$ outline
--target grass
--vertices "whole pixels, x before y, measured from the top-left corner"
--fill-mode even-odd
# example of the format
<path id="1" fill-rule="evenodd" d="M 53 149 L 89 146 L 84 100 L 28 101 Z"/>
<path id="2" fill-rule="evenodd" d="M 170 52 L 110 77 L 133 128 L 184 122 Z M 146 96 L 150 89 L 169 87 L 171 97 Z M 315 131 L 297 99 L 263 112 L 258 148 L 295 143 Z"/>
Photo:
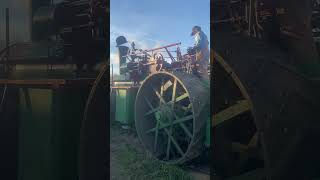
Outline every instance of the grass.
<path id="1" fill-rule="evenodd" d="M 122 166 L 121 173 L 124 177 L 126 177 L 131 180 L 191 180 L 191 176 L 186 172 L 180 168 L 172 165 L 168 165 L 153 158 L 148 154 L 138 152 L 136 148 L 131 145 L 127 145 L 120 149 L 119 154 L 118 153 L 119 162 Z"/>

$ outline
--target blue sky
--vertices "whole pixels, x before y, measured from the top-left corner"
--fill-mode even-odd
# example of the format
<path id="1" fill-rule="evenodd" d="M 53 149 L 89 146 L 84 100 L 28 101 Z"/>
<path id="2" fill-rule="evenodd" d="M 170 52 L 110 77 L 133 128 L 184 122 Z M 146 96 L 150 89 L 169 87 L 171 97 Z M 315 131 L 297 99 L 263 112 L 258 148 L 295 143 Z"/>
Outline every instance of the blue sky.
<path id="1" fill-rule="evenodd" d="M 200 26 L 210 39 L 210 0 L 195 0 L 191 1 L 181 0 L 110 0 L 110 47 L 111 49 L 110 54 L 111 62 L 114 66 L 114 73 L 119 73 L 118 58 L 115 40 L 120 34 L 126 37 L 129 42 L 134 41 L 137 48 L 147 49 L 178 42 L 181 42 L 181 48 L 183 54 L 187 48 L 193 45 L 193 37 L 190 36 L 191 30 L 194 25 Z"/>

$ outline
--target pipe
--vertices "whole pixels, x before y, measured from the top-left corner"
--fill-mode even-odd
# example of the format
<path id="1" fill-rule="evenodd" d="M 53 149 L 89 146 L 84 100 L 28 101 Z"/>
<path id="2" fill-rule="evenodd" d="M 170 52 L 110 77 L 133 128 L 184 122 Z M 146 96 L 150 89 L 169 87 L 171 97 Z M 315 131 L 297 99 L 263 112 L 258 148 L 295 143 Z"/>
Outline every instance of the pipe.
<path id="1" fill-rule="evenodd" d="M 146 50 L 144 51 L 147 52 L 153 51 L 166 48 L 174 46 L 181 45 L 181 41 L 180 43 L 176 43 L 164 46 L 152 49 Z"/>
<path id="2" fill-rule="evenodd" d="M 114 80 L 113 77 L 114 79 L 113 75 L 114 77 L 113 68 L 113 64 L 110 66 L 112 66 L 111 69 L 112 70 L 112 74 L 111 79 L 112 77 L 111 81 L 112 85 L 114 84 Z"/>

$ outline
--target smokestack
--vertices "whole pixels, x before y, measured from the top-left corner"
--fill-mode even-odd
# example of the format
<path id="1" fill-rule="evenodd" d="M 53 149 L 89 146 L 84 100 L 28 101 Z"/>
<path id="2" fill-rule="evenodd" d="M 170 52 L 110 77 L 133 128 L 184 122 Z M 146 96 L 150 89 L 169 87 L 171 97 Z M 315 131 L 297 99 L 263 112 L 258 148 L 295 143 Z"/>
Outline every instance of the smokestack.
<path id="1" fill-rule="evenodd" d="M 119 62 L 120 74 L 123 74 L 124 72 L 121 67 L 124 65 L 125 65 L 126 61 L 126 57 L 124 56 L 128 55 L 129 49 L 128 44 L 127 46 L 128 42 L 124 36 L 120 36 L 116 38 L 116 40 L 117 46 L 115 47 L 118 47 L 119 58 Z"/>

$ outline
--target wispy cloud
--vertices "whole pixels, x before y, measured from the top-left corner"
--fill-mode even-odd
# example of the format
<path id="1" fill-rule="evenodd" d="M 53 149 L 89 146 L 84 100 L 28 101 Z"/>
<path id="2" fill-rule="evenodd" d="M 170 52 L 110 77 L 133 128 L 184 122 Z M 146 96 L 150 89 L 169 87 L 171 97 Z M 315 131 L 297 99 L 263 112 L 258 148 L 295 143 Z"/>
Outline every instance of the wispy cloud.
<path id="1" fill-rule="evenodd" d="M 110 64 L 112 64 L 119 65 L 119 57 L 117 53 L 111 53 L 110 56 Z"/>
<path id="2" fill-rule="evenodd" d="M 149 28 L 141 27 L 134 29 L 136 30 L 132 29 L 128 30 L 128 28 L 124 29 L 117 26 L 111 25 L 110 30 L 110 46 L 113 47 L 115 46 L 115 39 L 119 36 L 125 36 L 129 42 L 135 42 L 137 48 L 146 49 L 162 46 L 166 44 L 172 43 L 173 42 L 168 42 L 158 39 L 150 38 L 151 34 L 147 29 Z"/>
<path id="3" fill-rule="evenodd" d="M 165 0 L 165 3 L 157 3 L 153 1 L 143 0 L 131 1 L 133 0 L 110 0 L 111 7 L 110 10 L 110 18 L 111 22 L 110 27 L 111 34 L 110 35 L 110 54 L 118 52 L 117 51 L 115 39 L 119 36 L 125 36 L 129 42 L 135 41 L 136 48 L 148 49 L 175 43 L 181 42 L 180 48 L 183 54 L 186 53 L 187 48 L 193 45 L 193 39 L 190 35 L 191 28 L 195 25 L 201 26 L 208 35 L 209 38 L 210 28 L 209 9 L 210 0 L 201 0 L 201 3 L 196 2 L 192 3 L 186 3 L 182 0 L 175 1 Z"/>
<path id="4" fill-rule="evenodd" d="M 135 42 L 136 46 L 136 48 L 146 49 L 151 48 L 154 42 L 151 42 L 145 39 L 146 36 L 148 36 L 148 32 L 145 30 L 140 29 L 140 31 L 136 29 L 131 29 L 123 27 L 120 28 L 119 26 L 111 25 L 110 30 L 110 45 L 111 49 L 110 54 L 110 64 L 113 64 L 113 70 L 115 74 L 119 74 L 119 61 L 118 52 L 116 47 L 116 38 L 119 36 L 125 36 L 128 41 L 131 42 Z"/>
<path id="5" fill-rule="evenodd" d="M 156 41 L 154 46 L 152 47 L 155 48 L 165 45 L 164 44 L 162 41 Z"/>
<path id="6" fill-rule="evenodd" d="M 119 76 L 119 65 L 115 64 L 113 64 L 113 74 L 118 74 Z M 112 74 L 112 66 L 110 66 L 110 74 Z"/>
<path id="7" fill-rule="evenodd" d="M 113 47 L 116 45 L 115 41 L 118 36 L 125 36 L 128 41 L 131 42 L 135 42 L 137 48 L 145 49 L 150 48 L 150 46 L 154 43 L 150 42 L 149 42 L 143 37 L 148 36 L 148 33 L 144 31 L 137 31 L 120 28 L 116 26 L 111 26 L 110 29 L 110 46 Z"/>

